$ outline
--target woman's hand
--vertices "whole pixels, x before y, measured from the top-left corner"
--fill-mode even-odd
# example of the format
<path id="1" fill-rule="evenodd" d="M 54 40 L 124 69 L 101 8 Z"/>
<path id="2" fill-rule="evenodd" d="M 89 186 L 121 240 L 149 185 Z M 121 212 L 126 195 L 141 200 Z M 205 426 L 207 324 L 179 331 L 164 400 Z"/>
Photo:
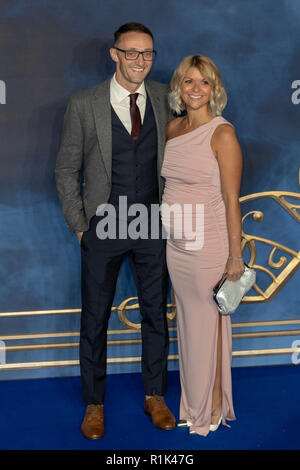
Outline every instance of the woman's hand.
<path id="1" fill-rule="evenodd" d="M 244 272 L 244 262 L 243 260 L 228 258 L 226 265 L 225 272 L 226 270 L 226 278 L 230 281 L 237 281 L 241 277 Z"/>

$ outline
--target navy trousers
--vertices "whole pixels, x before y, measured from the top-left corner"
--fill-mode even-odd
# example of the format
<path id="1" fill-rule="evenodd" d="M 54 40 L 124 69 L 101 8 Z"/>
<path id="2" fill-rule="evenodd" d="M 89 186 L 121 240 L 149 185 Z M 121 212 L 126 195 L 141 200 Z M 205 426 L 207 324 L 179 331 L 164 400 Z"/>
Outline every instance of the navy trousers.
<path id="1" fill-rule="evenodd" d="M 80 340 L 80 363 L 83 397 L 86 404 L 103 404 L 105 395 L 107 346 L 107 328 L 115 292 L 116 283 L 121 265 L 126 256 L 130 256 L 130 262 L 137 289 L 142 320 L 141 325 L 142 347 L 142 375 L 145 395 L 164 395 L 167 389 L 168 329 L 166 315 L 168 284 L 165 249 L 165 239 L 110 239 L 100 240 L 96 234 L 96 226 L 100 218 L 95 216 L 91 221 L 89 230 L 83 234 L 81 245 L 82 263 L 82 306 Z"/>

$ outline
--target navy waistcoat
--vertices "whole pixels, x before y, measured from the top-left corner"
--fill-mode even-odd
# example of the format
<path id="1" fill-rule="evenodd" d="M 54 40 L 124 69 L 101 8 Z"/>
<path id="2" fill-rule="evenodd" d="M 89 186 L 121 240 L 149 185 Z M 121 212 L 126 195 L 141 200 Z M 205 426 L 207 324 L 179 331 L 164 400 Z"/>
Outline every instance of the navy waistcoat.
<path id="1" fill-rule="evenodd" d="M 115 112 L 113 108 L 111 109 L 112 123 L 112 187 L 110 197 L 108 202 L 118 208 L 119 196 L 127 196 L 127 202 L 128 206 L 135 203 L 142 203 L 148 206 L 159 203 L 159 194 L 157 168 L 157 132 L 155 119 L 150 100 L 147 97 L 145 114 L 143 123 L 139 137 L 136 143 L 135 143 Z"/>

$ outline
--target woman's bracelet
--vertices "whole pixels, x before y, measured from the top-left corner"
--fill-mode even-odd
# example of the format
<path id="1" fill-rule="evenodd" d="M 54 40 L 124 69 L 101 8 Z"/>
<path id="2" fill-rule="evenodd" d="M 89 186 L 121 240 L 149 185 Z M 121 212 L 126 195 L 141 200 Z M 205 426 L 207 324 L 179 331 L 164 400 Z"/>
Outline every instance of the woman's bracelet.
<path id="1" fill-rule="evenodd" d="M 228 259 L 235 260 L 243 260 L 243 257 L 240 257 L 228 256 Z"/>

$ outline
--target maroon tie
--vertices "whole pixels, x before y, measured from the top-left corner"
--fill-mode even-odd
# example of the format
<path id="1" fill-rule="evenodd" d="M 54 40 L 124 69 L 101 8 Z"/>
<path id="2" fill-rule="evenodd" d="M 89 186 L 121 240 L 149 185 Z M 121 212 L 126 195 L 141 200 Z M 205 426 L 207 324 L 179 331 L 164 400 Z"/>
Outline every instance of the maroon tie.
<path id="1" fill-rule="evenodd" d="M 132 128 L 131 135 L 134 141 L 136 142 L 139 136 L 142 124 L 141 123 L 141 118 L 139 109 L 136 103 L 137 98 L 139 94 L 140 93 L 136 93 L 134 94 L 130 94 L 130 113 L 132 125 Z"/>

